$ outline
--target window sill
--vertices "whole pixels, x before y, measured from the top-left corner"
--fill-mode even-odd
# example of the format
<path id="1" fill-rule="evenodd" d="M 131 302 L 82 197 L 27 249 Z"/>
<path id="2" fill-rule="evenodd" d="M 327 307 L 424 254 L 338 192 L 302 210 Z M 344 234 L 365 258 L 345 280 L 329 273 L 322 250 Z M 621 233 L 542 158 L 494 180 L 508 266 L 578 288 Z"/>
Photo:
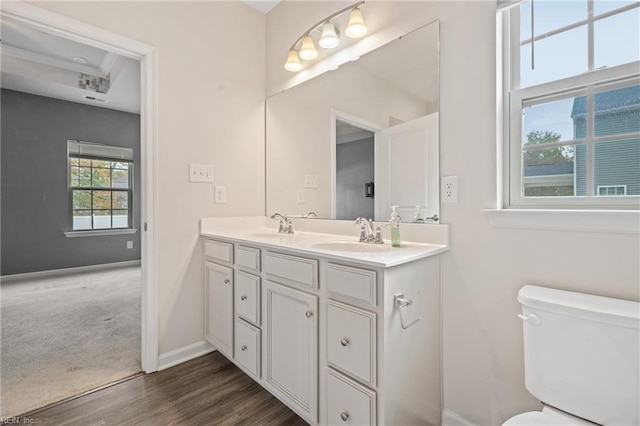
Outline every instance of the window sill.
<path id="1" fill-rule="evenodd" d="M 76 231 L 71 231 L 63 232 L 66 238 L 88 237 L 107 236 L 120 235 L 131 234 L 135 234 L 137 231 L 137 229 L 127 228 L 129 229 L 118 229 L 98 230 Z"/>
<path id="2" fill-rule="evenodd" d="M 497 228 L 533 229 L 594 232 L 625 233 L 640 233 L 640 212 L 631 210 L 559 210 L 537 209 L 485 209 L 481 211 L 487 215 L 490 226 Z"/>

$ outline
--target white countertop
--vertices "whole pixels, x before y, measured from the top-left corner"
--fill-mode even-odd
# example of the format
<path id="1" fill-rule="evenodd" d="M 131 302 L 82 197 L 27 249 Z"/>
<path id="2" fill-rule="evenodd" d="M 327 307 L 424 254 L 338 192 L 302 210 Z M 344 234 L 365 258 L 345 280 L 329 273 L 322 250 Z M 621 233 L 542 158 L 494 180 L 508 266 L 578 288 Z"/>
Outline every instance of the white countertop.
<path id="1" fill-rule="evenodd" d="M 259 222 L 254 221 L 243 226 L 237 226 L 238 222 L 225 223 L 220 221 L 217 226 L 212 226 L 212 222 L 208 222 L 207 226 L 201 225 L 201 235 L 206 237 L 222 239 L 240 244 L 257 245 L 272 249 L 289 250 L 302 254 L 319 256 L 331 259 L 356 262 L 376 267 L 391 267 L 438 254 L 448 250 L 447 245 L 418 242 L 402 242 L 401 247 L 397 248 L 391 247 L 390 241 L 386 240 L 383 245 L 363 243 L 358 242 L 358 235 L 345 235 L 325 233 L 298 231 L 291 235 L 278 233 L 276 229 L 260 226 Z"/>

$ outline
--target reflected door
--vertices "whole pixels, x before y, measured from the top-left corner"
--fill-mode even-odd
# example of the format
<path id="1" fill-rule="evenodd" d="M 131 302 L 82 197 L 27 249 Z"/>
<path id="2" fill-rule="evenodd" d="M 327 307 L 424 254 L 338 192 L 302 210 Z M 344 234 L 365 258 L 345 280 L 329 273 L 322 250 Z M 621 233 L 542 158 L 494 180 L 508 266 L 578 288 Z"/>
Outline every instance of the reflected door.
<path id="1" fill-rule="evenodd" d="M 436 214 L 439 203 L 439 176 L 433 174 L 432 170 L 438 170 L 438 113 L 422 117 L 376 132 L 375 137 L 376 152 L 375 179 L 377 185 L 375 207 L 376 211 L 375 219 L 380 221 L 387 220 L 390 215 L 390 206 L 400 206 L 398 211 L 404 222 L 410 221 L 415 211 L 417 206 L 422 206 L 422 214 L 428 217 Z"/>

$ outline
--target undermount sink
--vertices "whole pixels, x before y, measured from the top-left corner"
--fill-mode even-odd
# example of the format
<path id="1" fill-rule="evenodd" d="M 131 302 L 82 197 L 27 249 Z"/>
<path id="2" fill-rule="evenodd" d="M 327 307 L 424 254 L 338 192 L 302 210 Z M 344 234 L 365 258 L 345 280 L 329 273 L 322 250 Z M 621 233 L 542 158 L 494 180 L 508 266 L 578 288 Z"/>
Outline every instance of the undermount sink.
<path id="1" fill-rule="evenodd" d="M 311 247 L 322 250 L 353 252 L 361 252 L 372 253 L 387 252 L 392 250 L 391 245 L 362 243 L 346 241 L 338 241 L 336 242 L 325 242 L 312 244 Z"/>

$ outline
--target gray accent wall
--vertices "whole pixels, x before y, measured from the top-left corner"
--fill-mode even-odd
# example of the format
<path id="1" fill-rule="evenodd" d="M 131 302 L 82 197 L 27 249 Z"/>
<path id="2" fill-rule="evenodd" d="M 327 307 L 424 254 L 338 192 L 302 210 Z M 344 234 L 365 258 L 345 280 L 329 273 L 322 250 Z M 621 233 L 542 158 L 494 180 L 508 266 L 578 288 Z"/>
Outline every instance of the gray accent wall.
<path id="1" fill-rule="evenodd" d="M 1 223 L 1 275 L 8 275 L 134 260 L 140 259 L 140 204 L 140 115 L 91 106 L 3 89 L 1 93 L 1 193 L 0 219 Z M 68 139 L 134 148 L 133 226 L 138 230 L 135 234 L 66 238 L 64 232 L 68 230 L 67 143 Z M 133 249 L 126 249 L 126 241 L 133 241 Z"/>
<path id="2" fill-rule="evenodd" d="M 365 198 L 365 183 L 374 181 L 374 137 L 365 139 L 346 143 L 337 144 L 336 149 L 336 219 L 347 220 L 354 219 L 358 217 L 374 218 L 374 198 Z"/>

